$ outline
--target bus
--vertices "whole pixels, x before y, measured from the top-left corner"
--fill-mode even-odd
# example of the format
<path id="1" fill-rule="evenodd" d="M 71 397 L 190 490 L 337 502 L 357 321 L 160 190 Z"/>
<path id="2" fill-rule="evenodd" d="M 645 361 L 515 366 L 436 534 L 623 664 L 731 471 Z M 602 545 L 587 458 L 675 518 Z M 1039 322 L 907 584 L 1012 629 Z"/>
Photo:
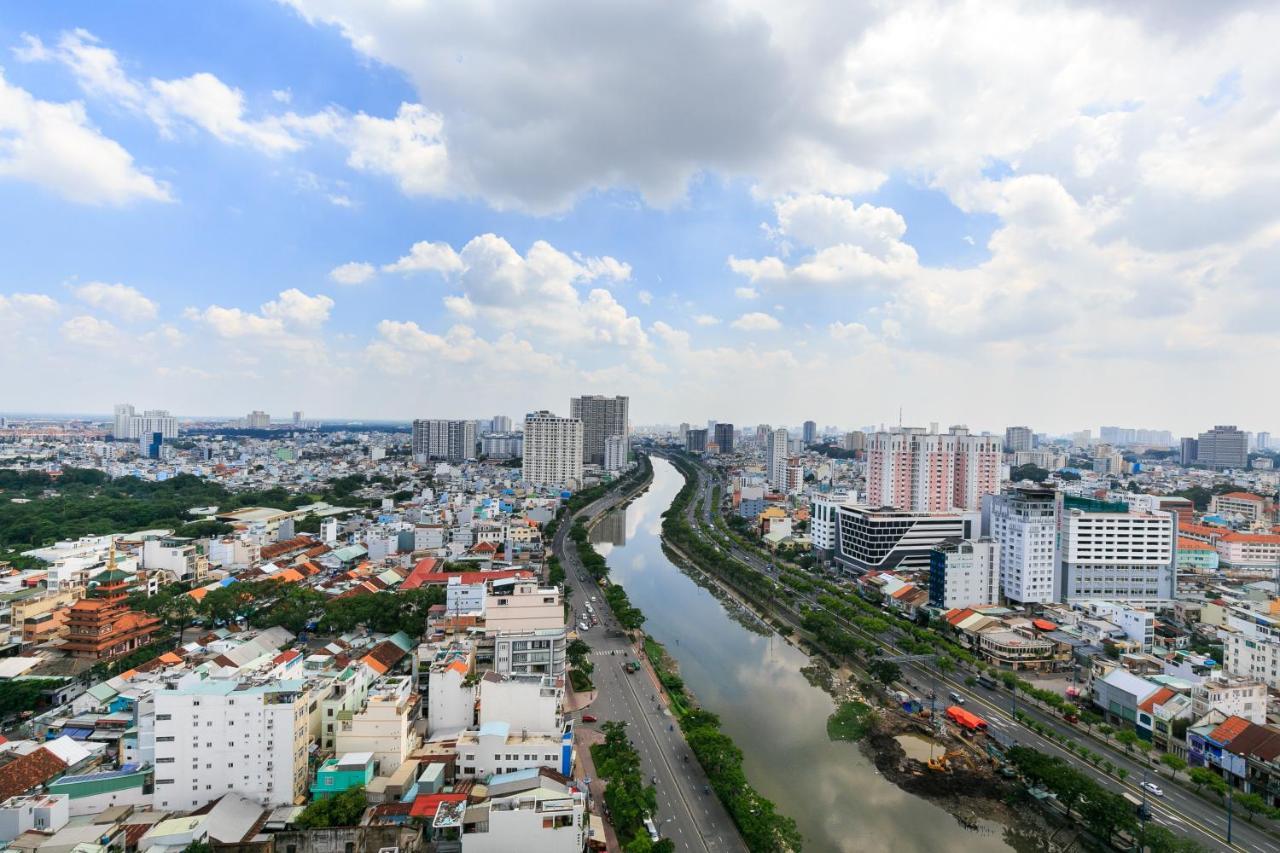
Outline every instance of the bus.
<path id="1" fill-rule="evenodd" d="M 985 673 L 981 673 L 977 678 L 978 683 L 983 687 L 990 690 L 997 689 L 998 683 L 993 677 Z"/>
<path id="2" fill-rule="evenodd" d="M 1150 820 L 1151 816 L 1149 809 L 1141 799 L 1129 792 L 1123 792 L 1122 795 L 1126 802 L 1133 806 L 1136 814 L 1141 820 Z"/>

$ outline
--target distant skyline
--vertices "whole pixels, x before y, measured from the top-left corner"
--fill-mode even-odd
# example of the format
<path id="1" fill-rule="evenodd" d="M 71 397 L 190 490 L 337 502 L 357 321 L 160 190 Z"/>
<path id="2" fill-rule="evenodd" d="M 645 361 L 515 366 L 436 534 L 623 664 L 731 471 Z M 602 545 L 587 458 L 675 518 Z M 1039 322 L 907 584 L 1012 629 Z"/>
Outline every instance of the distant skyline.
<path id="1" fill-rule="evenodd" d="M 109 410 L 118 401 L 182 412 L 306 411 L 313 418 L 409 419 L 551 409 L 566 415 L 571 395 L 628 394 L 634 422 L 898 423 L 960 423 L 995 432 L 1015 423 L 1064 434 L 1081 419 L 1193 435 L 1220 422 L 1259 432 L 1277 417 L 1267 371 L 1280 360 L 1280 169 L 1280 7 L 1271 2 L 1010 4 L 673 2 L 376 4 L 315 0 L 230 0 L 212 5 L 69 2 L 11 5 L 0 20 L 0 353 L 4 406 L 28 411 Z"/>

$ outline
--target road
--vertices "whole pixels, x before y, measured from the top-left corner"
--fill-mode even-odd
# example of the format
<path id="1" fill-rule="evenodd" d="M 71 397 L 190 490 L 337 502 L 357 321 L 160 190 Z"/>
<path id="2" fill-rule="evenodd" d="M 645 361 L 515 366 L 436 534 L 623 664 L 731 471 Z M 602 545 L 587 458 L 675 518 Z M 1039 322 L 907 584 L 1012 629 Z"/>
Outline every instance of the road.
<path id="1" fill-rule="evenodd" d="M 1139 759 L 1092 738 L 1054 714 L 1043 711 L 1022 697 L 1017 697 L 1017 710 L 1099 753 L 1129 774 L 1124 783 L 1107 775 L 1016 721 L 1012 716 L 1014 696 L 1002 687 L 990 691 L 978 685 L 971 689 L 963 683 L 964 673 L 941 674 L 926 661 L 900 663 L 905 681 L 920 687 L 934 684 L 940 705 L 946 702 L 947 693 L 954 692 L 966 698 L 966 707 L 984 717 L 991 727 L 1021 744 L 1065 759 L 1109 790 L 1143 797 L 1144 766 Z M 1225 810 L 1149 770 L 1146 777 L 1164 789 L 1164 797 L 1145 796 L 1154 821 L 1213 850 L 1276 851 L 1277 840 L 1244 820 L 1244 814 L 1238 811 L 1232 822 L 1231 845 L 1227 846 L 1227 818 Z M 688 514 L 690 523 L 712 528 L 711 495 L 716 475 L 700 464 L 697 469 L 702 510 L 695 519 L 698 497 L 689 503 Z M 729 548 L 729 554 L 756 571 L 773 576 L 768 559 L 735 544 Z M 832 613 L 844 627 L 894 649 L 890 638 L 870 635 Z M 810 595 L 797 594 L 808 605 L 824 610 Z"/>
<path id="2" fill-rule="evenodd" d="M 656 779 L 658 814 L 655 819 L 662 837 L 672 839 L 677 851 L 711 851 L 733 853 L 746 849 L 728 813 L 714 793 L 709 793 L 708 779 L 691 752 L 674 717 L 656 697 L 660 696 L 655 679 L 647 666 L 634 674 L 624 673 L 623 664 L 640 654 L 617 627 L 597 587 L 585 576 L 573 544 L 566 536 L 575 518 L 591 519 L 623 501 L 624 497 L 612 492 L 562 521 L 551 544 L 566 573 L 566 585 L 573 590 L 570 600 L 576 623 L 586 601 L 591 601 L 602 623 L 582 637 L 590 644 L 595 667 L 592 677 L 598 690 L 597 699 L 585 712 L 598 718 L 597 724 L 577 723 L 590 728 L 611 720 L 627 722 L 627 733 L 639 753 L 643 776 Z"/>

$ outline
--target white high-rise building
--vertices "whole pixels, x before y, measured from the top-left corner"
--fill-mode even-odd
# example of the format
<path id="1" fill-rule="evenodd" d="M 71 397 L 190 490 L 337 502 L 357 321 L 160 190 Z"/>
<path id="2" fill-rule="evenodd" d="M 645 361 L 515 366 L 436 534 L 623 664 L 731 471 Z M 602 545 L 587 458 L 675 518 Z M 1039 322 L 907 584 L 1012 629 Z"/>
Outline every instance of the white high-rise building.
<path id="1" fill-rule="evenodd" d="M 836 551 L 838 532 L 837 515 L 839 505 L 855 500 L 853 495 L 843 493 L 817 494 L 812 495 L 810 503 L 810 535 L 813 548 L 817 557 L 824 560 L 830 559 Z"/>
<path id="2" fill-rule="evenodd" d="M 605 442 L 604 469 L 611 472 L 620 470 L 627 466 L 628 458 L 628 443 L 625 436 L 616 435 L 607 437 Z"/>
<path id="3" fill-rule="evenodd" d="M 766 458 L 768 482 L 776 490 L 783 491 L 786 487 L 786 473 L 789 454 L 788 449 L 789 436 L 786 428 L 778 428 L 769 432 L 767 436 Z"/>
<path id="4" fill-rule="evenodd" d="M 181 812 L 196 809 L 232 791 L 267 805 L 293 805 L 305 799 L 308 776 L 308 707 L 313 697 L 310 683 L 299 680 L 279 680 L 253 684 L 229 679 L 213 679 L 155 691 L 155 809 Z"/>
<path id="5" fill-rule="evenodd" d="M 491 424 L 491 430 L 495 433 L 507 433 L 511 432 L 511 417 L 503 415 L 497 415 L 493 417 Z"/>
<path id="6" fill-rule="evenodd" d="M 440 459 L 455 463 L 463 462 L 476 456 L 476 426 L 474 421 L 439 419 L 417 419 L 413 421 L 412 444 L 412 451 L 415 457 L 423 460 Z"/>
<path id="7" fill-rule="evenodd" d="M 580 419 L 561 417 L 544 410 L 526 415 L 524 434 L 523 478 L 525 482 L 535 486 L 543 486 L 575 490 L 581 487 L 583 460 L 583 425 Z"/>
<path id="8" fill-rule="evenodd" d="M 1058 537 L 1061 566 L 1062 600 L 1089 599 L 1147 602 L 1173 599 L 1175 594 L 1177 516 L 1173 512 L 1132 510 L 1126 503 L 1114 503 L 1064 496 L 1058 520 Z"/>
<path id="9" fill-rule="evenodd" d="M 135 410 L 133 404 L 116 404 L 114 408 L 114 417 L 112 434 L 115 439 L 135 439 L 139 436 L 133 432 L 132 421 L 135 415 Z"/>
<path id="10" fill-rule="evenodd" d="M 264 430 L 270 428 L 270 415 L 260 410 L 254 410 L 245 417 L 244 422 L 246 428 Z"/>
<path id="11" fill-rule="evenodd" d="M 971 435 L 966 427 L 954 426 L 947 433 L 927 432 L 921 428 L 904 428 L 891 432 L 876 432 L 868 438 L 867 503 L 874 507 L 889 507 L 920 512 L 943 512 L 955 509 L 976 510 L 983 496 L 997 493 L 1000 485 L 1002 443 L 998 437 L 986 435 Z"/>
<path id="12" fill-rule="evenodd" d="M 1004 450 L 1009 453 L 1023 452 L 1032 450 L 1034 437 L 1031 428 L 1024 426 L 1006 427 L 1005 435 Z"/>
<path id="13" fill-rule="evenodd" d="M 1001 591 L 1006 599 L 1017 604 L 1048 603 L 1058 600 L 1058 564 L 1056 552 L 1057 514 L 1057 494 L 1053 489 L 1035 488 L 1016 488 L 990 499 L 990 536 L 999 547 L 998 560 Z"/>
<path id="14" fill-rule="evenodd" d="M 164 439 L 175 439 L 178 435 L 177 419 L 166 410 L 147 410 L 138 415 L 132 404 L 117 404 L 114 408 L 114 415 L 112 433 L 114 438 L 122 440 L 135 440 L 145 437 L 149 439 L 154 433 L 161 433 Z"/>
<path id="15" fill-rule="evenodd" d="M 947 540 L 936 546 L 930 555 L 929 593 L 931 605 L 949 610 L 966 606 L 998 603 L 1000 591 L 999 574 L 999 546 L 988 538 L 973 540 Z"/>

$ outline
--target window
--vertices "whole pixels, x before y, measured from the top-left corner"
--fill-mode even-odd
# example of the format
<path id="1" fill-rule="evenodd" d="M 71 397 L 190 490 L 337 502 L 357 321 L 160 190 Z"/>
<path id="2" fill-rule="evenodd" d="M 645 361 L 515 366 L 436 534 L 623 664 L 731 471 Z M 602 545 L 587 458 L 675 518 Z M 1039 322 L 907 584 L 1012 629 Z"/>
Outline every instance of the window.
<path id="1" fill-rule="evenodd" d="M 168 721 L 172 719 L 172 714 L 156 714 L 156 721 Z"/>

